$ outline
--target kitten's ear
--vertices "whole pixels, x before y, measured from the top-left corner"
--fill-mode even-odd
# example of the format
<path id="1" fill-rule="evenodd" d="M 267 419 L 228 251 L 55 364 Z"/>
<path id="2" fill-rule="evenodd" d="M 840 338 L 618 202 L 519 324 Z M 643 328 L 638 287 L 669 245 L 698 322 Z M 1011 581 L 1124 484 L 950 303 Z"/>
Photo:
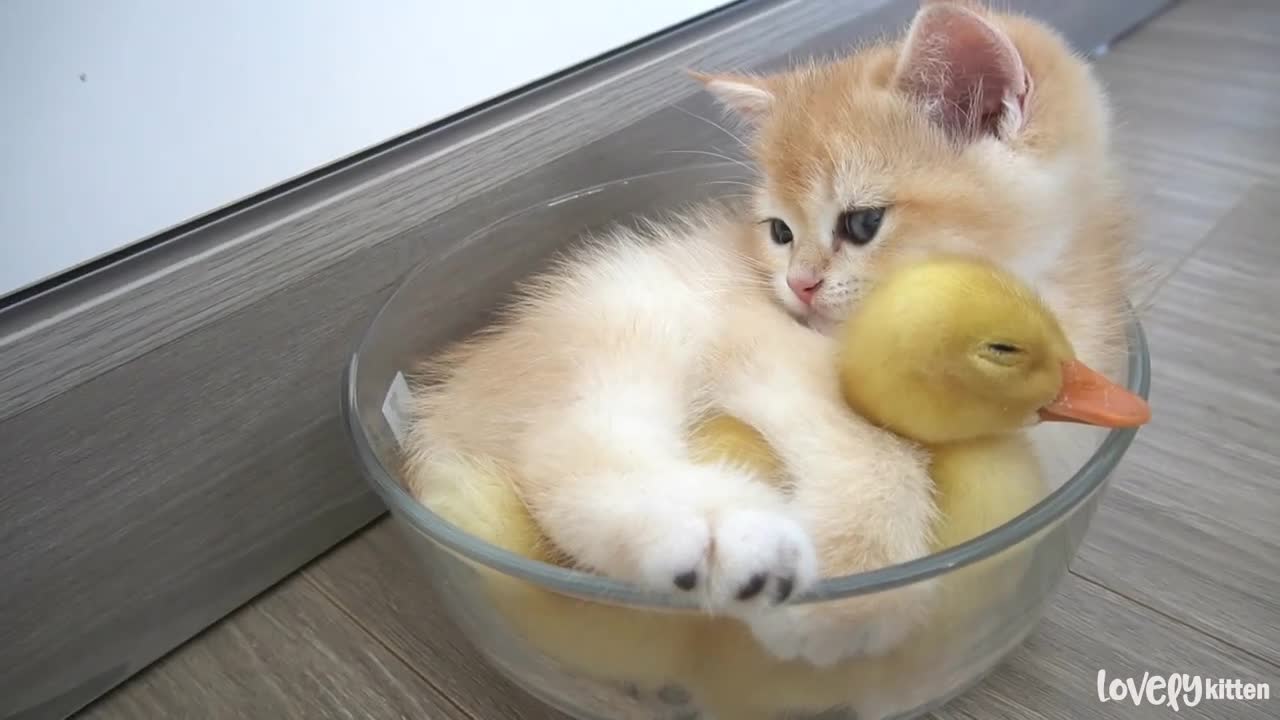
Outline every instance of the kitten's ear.
<path id="1" fill-rule="evenodd" d="M 711 74 L 694 71 L 689 71 L 690 75 L 704 86 L 720 103 L 734 112 L 742 119 L 753 124 L 770 111 L 776 97 L 765 79 L 741 74 Z"/>
<path id="2" fill-rule="evenodd" d="M 1020 54 L 1007 35 L 989 22 L 965 0 L 925 0 L 910 27 L 896 69 L 897 86 L 922 100 L 933 119 L 953 136 L 963 140 L 971 140 L 986 132 L 1006 140 L 1021 128 L 1029 82 Z"/>

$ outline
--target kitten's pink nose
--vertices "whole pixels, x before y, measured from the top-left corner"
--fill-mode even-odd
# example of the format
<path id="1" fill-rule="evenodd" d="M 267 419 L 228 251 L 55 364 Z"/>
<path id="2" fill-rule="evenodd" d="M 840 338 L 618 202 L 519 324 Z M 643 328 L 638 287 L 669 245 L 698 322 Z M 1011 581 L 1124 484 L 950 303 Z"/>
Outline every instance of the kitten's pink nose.
<path id="1" fill-rule="evenodd" d="M 803 275 L 789 275 L 787 279 L 788 285 L 802 302 L 807 305 L 811 305 L 815 296 L 823 281 L 820 277 L 816 277 L 812 275 L 805 274 Z"/>

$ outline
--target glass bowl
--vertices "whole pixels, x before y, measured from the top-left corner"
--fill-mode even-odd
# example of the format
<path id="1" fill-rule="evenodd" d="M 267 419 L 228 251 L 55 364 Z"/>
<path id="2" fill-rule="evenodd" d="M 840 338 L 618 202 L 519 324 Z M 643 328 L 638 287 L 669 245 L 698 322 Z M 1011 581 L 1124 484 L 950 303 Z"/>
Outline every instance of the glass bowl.
<path id="1" fill-rule="evenodd" d="M 389 508 L 409 551 L 418 555 L 445 611 L 491 665 L 530 693 L 571 716 L 585 720 L 844 718 L 866 720 L 915 717 L 936 708 L 983 678 L 1028 635 L 1042 616 L 1092 520 L 1101 492 L 1135 436 L 1136 429 L 1107 430 L 1052 424 L 1061 437 L 1037 438 L 1051 486 L 1044 498 L 1005 524 L 960 545 L 909 563 L 824 581 L 790 603 L 817 612 L 876 593 L 892 593 L 929 580 L 939 584 L 947 596 L 918 631 L 890 654 L 818 667 L 800 660 L 778 661 L 761 648 L 741 622 L 701 614 L 681 596 L 652 594 L 627 584 L 549 564 L 519 547 L 501 547 L 485 537 L 482 528 L 445 508 L 424 506 L 402 484 L 400 436 L 404 421 L 405 378 L 420 361 L 479 322 L 438 312 L 476 270 L 456 253 L 440 257 L 411 271 L 373 319 L 350 361 L 343 380 L 342 410 L 363 474 Z M 550 249 L 561 250 L 584 232 L 659 214 L 701 199 L 741 192 L 742 168 L 731 163 L 687 167 L 613 181 L 534 205 L 470 235 L 461 246 L 485 245 L 488 257 L 515 257 L 525 273 Z M 1141 326 L 1131 314 L 1126 386 L 1146 398 L 1150 363 Z"/>

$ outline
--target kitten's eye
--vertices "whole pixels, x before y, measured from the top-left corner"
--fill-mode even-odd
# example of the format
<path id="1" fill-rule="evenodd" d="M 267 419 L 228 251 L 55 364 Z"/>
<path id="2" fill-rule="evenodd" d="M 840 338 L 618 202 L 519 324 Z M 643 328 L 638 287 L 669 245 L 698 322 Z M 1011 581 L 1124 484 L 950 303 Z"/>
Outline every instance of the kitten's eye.
<path id="1" fill-rule="evenodd" d="M 837 221 L 836 231 L 838 236 L 856 245 L 866 245 L 874 239 L 879 229 L 885 212 L 885 208 L 868 208 L 848 211 L 841 214 Z"/>
<path id="2" fill-rule="evenodd" d="M 791 243 L 794 238 L 793 233 L 789 226 L 783 221 L 779 219 L 770 219 L 770 231 L 772 240 L 779 245 L 785 245 Z"/>

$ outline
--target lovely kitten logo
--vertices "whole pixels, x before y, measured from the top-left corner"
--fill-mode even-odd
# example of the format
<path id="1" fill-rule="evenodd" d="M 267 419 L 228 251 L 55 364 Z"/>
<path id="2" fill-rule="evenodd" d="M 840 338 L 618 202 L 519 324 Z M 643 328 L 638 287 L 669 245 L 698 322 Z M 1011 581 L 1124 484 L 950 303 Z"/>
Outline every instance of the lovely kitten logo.
<path id="1" fill-rule="evenodd" d="M 1162 676 L 1144 672 L 1141 678 L 1113 678 L 1108 681 L 1105 670 L 1099 669 L 1097 677 L 1097 695 L 1100 702 L 1131 702 L 1136 706 L 1144 704 L 1155 706 L 1165 706 L 1177 713 L 1184 707 L 1194 707 L 1205 701 L 1267 701 L 1271 699 L 1270 684 L 1247 682 L 1238 679 L 1214 678 L 1183 673 L 1172 673 Z"/>

